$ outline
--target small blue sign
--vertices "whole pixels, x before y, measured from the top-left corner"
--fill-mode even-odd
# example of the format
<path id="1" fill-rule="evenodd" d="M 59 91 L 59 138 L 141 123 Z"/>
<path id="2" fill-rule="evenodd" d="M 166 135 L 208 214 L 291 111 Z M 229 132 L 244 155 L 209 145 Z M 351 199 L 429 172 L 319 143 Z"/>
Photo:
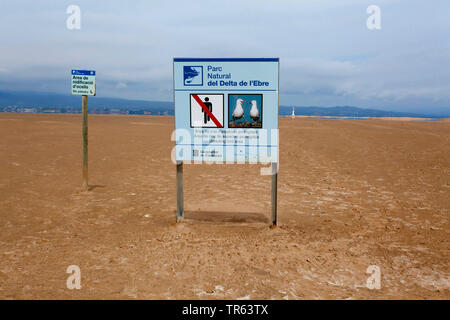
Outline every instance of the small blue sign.
<path id="1" fill-rule="evenodd" d="M 95 76 L 96 74 L 97 73 L 93 70 L 72 70 L 72 75 L 80 75 Z"/>
<path id="2" fill-rule="evenodd" d="M 73 95 L 85 95 L 96 96 L 96 72 L 93 70 L 71 70 L 71 91 Z"/>
<path id="3" fill-rule="evenodd" d="M 183 70 L 184 80 L 184 85 L 187 86 L 202 86 L 203 84 L 203 66 L 184 66 Z"/>

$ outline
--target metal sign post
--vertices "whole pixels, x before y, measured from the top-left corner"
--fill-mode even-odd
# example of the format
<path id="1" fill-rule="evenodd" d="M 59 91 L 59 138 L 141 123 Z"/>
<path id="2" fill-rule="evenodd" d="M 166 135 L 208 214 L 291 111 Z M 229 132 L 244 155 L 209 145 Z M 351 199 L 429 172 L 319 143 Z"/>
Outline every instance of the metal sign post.
<path id="1" fill-rule="evenodd" d="M 82 163 L 83 171 L 82 169 L 83 177 L 83 188 L 87 191 L 89 187 L 88 186 L 88 96 L 83 94 L 82 99 L 82 107 L 83 119 L 82 130 L 83 158 Z"/>
<path id="2" fill-rule="evenodd" d="M 96 72 L 93 70 L 71 70 L 71 78 L 72 85 L 71 89 L 73 95 L 82 95 L 82 150 L 82 173 L 83 181 L 82 185 L 83 189 L 87 191 L 89 190 L 88 179 L 88 95 L 95 96 L 96 94 Z"/>
<path id="3" fill-rule="evenodd" d="M 272 226 L 276 226 L 277 224 L 277 187 L 278 167 L 278 163 L 272 163 L 272 178 L 271 199 L 272 206 L 271 211 L 271 218 Z"/>
<path id="4" fill-rule="evenodd" d="M 184 162 L 180 161 L 176 163 L 177 169 L 177 199 L 177 222 L 182 222 L 184 218 L 184 208 L 183 187 L 183 163 Z"/>
<path id="5" fill-rule="evenodd" d="M 271 226 L 277 225 L 277 188 L 278 166 L 278 128 L 279 58 L 174 58 L 173 68 L 175 119 L 175 156 L 177 171 L 177 222 L 181 222 L 184 216 L 183 185 L 183 164 L 208 162 L 213 163 L 256 163 L 271 164 L 271 167 L 261 169 L 261 174 L 272 174 L 271 206 Z"/>

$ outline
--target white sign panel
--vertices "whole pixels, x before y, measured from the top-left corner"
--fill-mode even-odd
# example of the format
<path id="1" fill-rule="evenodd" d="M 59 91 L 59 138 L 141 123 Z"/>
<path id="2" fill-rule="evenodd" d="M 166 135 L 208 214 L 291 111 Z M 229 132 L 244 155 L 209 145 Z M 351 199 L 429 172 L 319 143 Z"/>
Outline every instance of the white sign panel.
<path id="1" fill-rule="evenodd" d="M 191 121 L 191 128 L 222 128 L 224 123 L 224 94 L 191 94 L 190 97 Z"/>

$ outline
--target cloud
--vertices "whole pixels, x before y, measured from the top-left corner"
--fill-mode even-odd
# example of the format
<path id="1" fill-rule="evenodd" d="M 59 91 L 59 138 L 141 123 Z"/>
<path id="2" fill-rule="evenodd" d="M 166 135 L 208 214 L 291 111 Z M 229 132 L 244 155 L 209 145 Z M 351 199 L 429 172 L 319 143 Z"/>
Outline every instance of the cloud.
<path id="1" fill-rule="evenodd" d="M 270 1 L 243 1 L 214 2 L 210 1 L 178 2 L 134 1 L 130 3 L 110 0 L 107 4 L 84 0 L 77 1 L 82 13 L 81 29 L 69 31 L 66 27 L 66 8 L 73 2 L 44 0 L 38 2 L 31 1 L 0 3 L 0 29 L 8 31 L 0 34 L 0 88 L 30 89 L 43 82 L 47 90 L 64 93 L 68 92 L 69 74 L 71 68 L 96 69 L 98 94 L 133 99 L 172 100 L 172 58 L 177 56 L 258 57 L 280 56 L 281 73 L 280 100 L 281 104 L 312 105 L 329 105 L 346 104 L 368 106 L 384 106 L 395 110 L 409 107 L 450 106 L 450 70 L 447 66 L 450 55 L 450 21 L 444 13 L 449 0 L 435 0 L 432 6 L 421 1 L 377 0 L 382 16 L 382 30 L 370 32 L 366 27 L 366 8 L 373 2 L 364 0 Z"/>

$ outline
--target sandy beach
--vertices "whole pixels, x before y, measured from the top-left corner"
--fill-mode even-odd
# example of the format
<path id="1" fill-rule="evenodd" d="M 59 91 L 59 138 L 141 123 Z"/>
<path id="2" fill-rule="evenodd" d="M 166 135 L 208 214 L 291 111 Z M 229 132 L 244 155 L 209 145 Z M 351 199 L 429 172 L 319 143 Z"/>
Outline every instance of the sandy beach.
<path id="1" fill-rule="evenodd" d="M 171 161 L 173 117 L 89 115 L 89 182 L 92 190 L 86 192 L 81 189 L 81 115 L 60 115 L 0 113 L 0 299 L 441 299 L 450 299 L 450 122 L 368 120 L 280 119 L 280 168 L 278 180 L 278 227 L 270 230 L 270 176 L 260 176 L 261 165 L 184 165 L 184 181 L 186 218 L 185 223 L 175 224 L 176 193 L 175 184 L 175 166 Z M 79 265 L 81 272 L 81 290 L 69 290 L 66 286 L 68 265 Z M 369 265 L 377 265 L 381 271 L 381 289 L 370 290 L 366 285 Z"/>

